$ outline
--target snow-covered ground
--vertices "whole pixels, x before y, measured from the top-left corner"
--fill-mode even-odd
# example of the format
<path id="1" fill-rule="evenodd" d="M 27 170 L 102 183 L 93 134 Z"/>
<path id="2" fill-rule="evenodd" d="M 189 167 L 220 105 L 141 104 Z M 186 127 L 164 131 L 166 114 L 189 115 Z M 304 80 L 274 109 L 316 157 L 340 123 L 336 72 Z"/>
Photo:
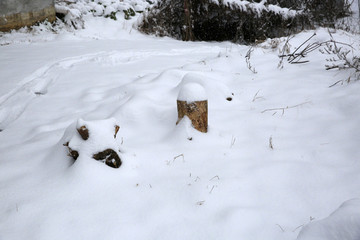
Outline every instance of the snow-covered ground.
<path id="1" fill-rule="evenodd" d="M 329 87 L 340 80 L 346 80 L 351 71 L 325 70 L 326 59 L 330 57 L 317 51 L 310 53 L 305 64 L 288 64 L 285 60 L 283 68 L 279 69 L 279 52 L 287 39 L 270 40 L 254 48 L 249 62 L 244 59 L 250 47 L 229 43 L 181 42 L 166 38 L 157 38 L 141 35 L 126 22 L 101 18 L 87 17 L 84 30 L 51 32 L 41 25 L 36 33 L 13 32 L 0 37 L 0 171 L 0 240 L 24 239 L 43 240 L 85 239 L 174 240 L 179 239 L 198 240 L 203 239 L 294 240 L 303 229 L 298 239 L 305 240 L 317 236 L 359 240 L 359 211 L 351 210 L 359 207 L 360 189 L 360 107 L 360 81 L 354 81 Z M 89 158 L 81 158 L 73 164 L 64 145 L 66 137 L 65 130 L 80 118 L 87 121 L 115 118 L 121 128 L 116 139 L 123 165 L 117 170 Z M 176 100 L 184 82 L 197 82 L 205 88 L 209 103 L 209 132 L 204 134 L 188 128 L 186 120 L 177 125 Z M 316 36 L 310 41 L 325 41 L 330 38 L 326 28 L 300 33 L 290 40 L 292 51 L 315 32 Z M 359 55 L 360 36 L 340 31 L 332 32 L 335 39 L 353 45 L 355 54 Z M 327 226 L 332 229 L 339 225 L 339 235 L 320 235 Z M 351 228 L 344 230 L 344 224 L 335 224 L 352 216 Z M 327 217 L 344 202 L 356 198 L 345 204 L 327 220 L 316 221 Z"/>
<path id="2" fill-rule="evenodd" d="M 309 224 L 302 229 L 297 240 L 321 240 L 354 239 L 360 239 L 360 199 L 352 199 L 345 202 L 335 211 L 328 217 L 322 220 L 313 222 L 314 223 Z"/>

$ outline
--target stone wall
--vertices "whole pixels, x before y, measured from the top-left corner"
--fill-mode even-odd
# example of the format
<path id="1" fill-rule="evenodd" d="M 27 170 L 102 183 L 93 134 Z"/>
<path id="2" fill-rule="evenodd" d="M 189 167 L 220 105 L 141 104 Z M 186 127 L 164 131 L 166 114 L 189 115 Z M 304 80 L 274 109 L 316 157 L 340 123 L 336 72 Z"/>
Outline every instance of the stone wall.
<path id="1" fill-rule="evenodd" d="M 9 31 L 13 29 L 17 29 L 26 26 L 30 26 L 38 22 L 46 20 L 51 21 L 49 22 L 55 21 L 56 17 L 55 15 L 54 0 L 0 0 L 0 31 Z"/>

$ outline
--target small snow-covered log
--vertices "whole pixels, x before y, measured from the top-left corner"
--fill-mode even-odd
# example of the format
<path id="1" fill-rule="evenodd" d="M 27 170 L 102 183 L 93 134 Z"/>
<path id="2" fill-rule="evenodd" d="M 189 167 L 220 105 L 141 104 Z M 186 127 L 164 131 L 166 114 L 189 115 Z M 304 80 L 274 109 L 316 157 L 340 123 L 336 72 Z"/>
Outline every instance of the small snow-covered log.
<path id="1" fill-rule="evenodd" d="M 109 119 L 90 121 L 85 121 L 80 119 L 75 123 L 69 126 L 64 135 L 63 139 L 65 143 L 63 145 L 67 147 L 68 155 L 75 160 L 90 158 L 100 161 L 113 168 L 120 168 L 122 161 L 119 155 L 120 151 L 116 141 L 117 134 L 120 128 L 113 117 Z"/>
<path id="2" fill-rule="evenodd" d="M 208 103 L 206 94 L 204 88 L 200 84 L 196 83 L 186 83 L 182 88 L 179 94 L 177 101 L 177 105 L 178 117 L 177 124 L 182 120 L 184 116 L 187 116 L 191 121 L 194 128 L 201 132 L 207 133 L 208 129 Z"/>

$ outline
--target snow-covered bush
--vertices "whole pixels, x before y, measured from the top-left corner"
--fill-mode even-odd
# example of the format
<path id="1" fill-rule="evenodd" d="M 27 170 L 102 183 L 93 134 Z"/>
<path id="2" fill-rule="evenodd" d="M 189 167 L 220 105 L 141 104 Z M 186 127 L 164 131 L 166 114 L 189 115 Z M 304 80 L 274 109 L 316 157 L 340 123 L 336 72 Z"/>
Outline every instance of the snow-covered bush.
<path id="1" fill-rule="evenodd" d="M 321 25 L 330 26 L 334 26 L 336 19 L 341 18 L 347 16 L 350 12 L 350 8 L 349 10 L 351 3 L 347 0 L 309 0 L 311 1 L 307 1 L 305 7 L 306 11 L 308 11 L 312 21 L 316 24 Z"/>
<path id="2" fill-rule="evenodd" d="M 338 43 L 333 40 L 327 43 L 323 49 L 320 49 L 321 53 L 329 55 L 330 56 L 326 59 L 328 63 L 325 66 L 327 71 L 328 70 L 336 69 L 341 70 L 349 70 L 350 74 L 347 80 L 348 84 L 351 80 L 360 80 L 360 56 L 355 54 L 351 46 L 345 46 L 341 44 L 336 44 Z M 343 79 L 337 83 L 343 83 L 344 81 Z"/>
<path id="3" fill-rule="evenodd" d="M 330 23 L 331 25 L 335 19 L 348 15 L 350 11 L 351 1 L 349 0 L 267 0 L 266 2 L 269 4 L 279 5 L 280 7 L 293 9 L 297 10 L 301 10 L 307 13 L 313 22 L 320 24 Z M 262 0 L 253 0 L 256 2 L 262 2 Z"/>
<path id="4" fill-rule="evenodd" d="M 269 0 L 255 1 L 217 0 L 204 1 L 194 0 L 165 0 L 159 2 L 147 15 L 140 26 L 140 30 L 146 33 L 162 36 L 170 36 L 178 39 L 187 40 L 191 40 L 220 41 L 229 40 L 242 43 L 249 43 L 261 40 L 288 35 L 317 25 L 328 24 L 331 20 L 339 17 L 345 15 L 346 5 L 344 0 L 331 0 L 321 1 L 313 0 L 307 1 L 303 0 L 295 1 Z"/>
<path id="5" fill-rule="evenodd" d="M 103 17 L 110 18 L 116 21 L 118 17 L 122 17 L 126 19 L 130 19 L 134 16 L 143 12 L 147 9 L 149 9 L 150 5 L 153 4 L 151 1 L 139 0 L 75 0 L 66 1 L 62 0 L 57 0 L 55 5 L 57 16 L 61 19 L 68 25 L 73 27 L 76 29 L 83 28 L 84 24 L 83 21 L 83 16 L 90 14 L 97 17 Z"/>
<path id="6" fill-rule="evenodd" d="M 262 3 L 253 3 L 246 1 L 210 1 L 205 3 L 198 1 L 192 1 L 188 8 L 184 8 L 184 2 L 177 0 L 159 2 L 157 6 L 146 16 L 140 28 L 142 32 L 155 34 L 161 36 L 169 36 L 185 40 L 200 40 L 209 41 L 214 40 L 218 41 L 231 40 L 236 42 L 247 43 L 265 39 L 269 37 L 276 37 L 300 31 L 310 26 L 310 23 L 302 12 L 286 8 L 282 8 L 276 5 Z M 183 21 L 188 18 L 188 22 Z"/>

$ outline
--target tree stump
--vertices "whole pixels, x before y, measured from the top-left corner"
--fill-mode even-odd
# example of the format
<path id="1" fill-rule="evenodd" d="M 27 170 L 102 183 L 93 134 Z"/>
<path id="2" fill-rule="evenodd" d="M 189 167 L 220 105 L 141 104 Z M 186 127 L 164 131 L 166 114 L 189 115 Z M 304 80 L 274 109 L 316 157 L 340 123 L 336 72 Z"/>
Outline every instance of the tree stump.
<path id="1" fill-rule="evenodd" d="M 195 83 L 186 83 L 182 88 L 179 94 L 177 101 L 177 105 L 178 117 L 177 124 L 182 120 L 184 116 L 187 116 L 191 121 L 194 128 L 199 131 L 205 133 L 208 131 L 208 103 L 205 91 L 203 87 L 199 84 Z"/>
<path id="2" fill-rule="evenodd" d="M 100 161 L 111 167 L 118 168 L 123 164 L 118 154 L 119 150 L 115 140 L 120 127 L 115 123 L 115 119 L 111 118 L 111 119 L 100 120 L 94 121 L 85 121 L 81 119 L 78 120 L 77 125 L 75 129 L 71 128 L 72 130 L 68 137 L 66 137 L 67 141 L 64 145 L 68 148 L 68 152 L 71 157 L 76 160 L 82 155 L 87 155 L 92 154 L 92 158 L 98 161 Z"/>

